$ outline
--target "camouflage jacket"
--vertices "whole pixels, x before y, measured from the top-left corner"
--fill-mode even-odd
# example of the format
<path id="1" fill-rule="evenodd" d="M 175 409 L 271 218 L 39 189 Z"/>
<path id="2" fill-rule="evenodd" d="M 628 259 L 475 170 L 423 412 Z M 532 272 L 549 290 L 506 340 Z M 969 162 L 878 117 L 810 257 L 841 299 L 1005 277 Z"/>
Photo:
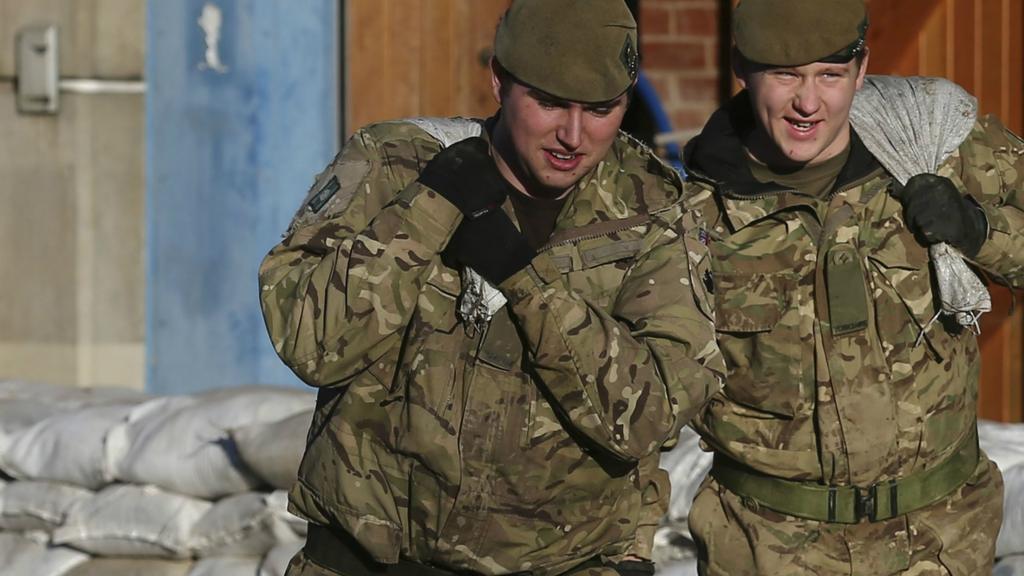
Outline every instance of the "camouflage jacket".
<path id="1" fill-rule="evenodd" d="M 705 441 L 717 450 L 760 471 L 780 477 L 842 485 L 868 486 L 937 464 L 974 432 L 980 357 L 976 335 L 949 322 L 929 323 L 939 306 L 926 251 L 905 227 L 900 204 L 888 193 L 895 183 L 853 133 L 849 158 L 827 198 L 754 181 L 738 136 L 750 123 L 749 102 L 743 94 L 717 112 L 687 150 L 687 206 L 703 211 L 710 229 L 719 344 L 729 371 L 724 389 L 694 421 Z M 979 120 L 968 138 L 938 170 L 978 202 L 988 218 L 990 235 L 973 264 L 1016 287 L 1024 281 L 1024 143 L 993 118 Z M 866 326 L 848 333 L 830 320 L 829 294 L 866 310 Z M 829 271 L 853 263 L 855 275 L 829 279 Z"/>
<path id="2" fill-rule="evenodd" d="M 291 493 L 292 510 L 318 524 L 339 526 L 355 536 L 379 562 L 394 562 L 400 557 L 493 575 L 528 570 L 538 575 L 554 574 L 595 556 L 649 555 L 653 531 L 667 504 L 669 485 L 658 465 L 658 451 L 720 386 L 724 365 L 715 345 L 711 302 L 701 279 L 708 265 L 695 214 L 682 212 L 680 179 L 649 152 L 622 135 L 606 158 L 577 184 L 559 216 L 551 242 L 527 267 L 498 286 L 509 302 L 482 331 L 459 322 L 460 275 L 437 256 L 462 218 L 453 206 L 415 180 L 422 167 L 441 147 L 440 141 L 412 121 L 371 125 L 356 133 L 331 165 L 319 177 L 293 231 L 264 260 L 260 274 L 264 315 L 274 345 L 283 360 L 308 384 L 321 388 L 299 480 Z"/>

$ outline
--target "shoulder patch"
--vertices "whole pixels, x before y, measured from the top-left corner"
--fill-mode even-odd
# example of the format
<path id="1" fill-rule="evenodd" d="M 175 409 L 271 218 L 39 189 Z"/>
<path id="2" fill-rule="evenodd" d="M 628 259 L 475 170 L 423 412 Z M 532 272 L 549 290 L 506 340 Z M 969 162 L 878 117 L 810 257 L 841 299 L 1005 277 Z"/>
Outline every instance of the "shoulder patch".
<path id="1" fill-rule="evenodd" d="M 311 198 L 307 205 L 308 209 L 314 213 L 318 213 L 336 193 L 340 188 L 340 184 L 337 176 L 332 176 L 330 180 Z"/>

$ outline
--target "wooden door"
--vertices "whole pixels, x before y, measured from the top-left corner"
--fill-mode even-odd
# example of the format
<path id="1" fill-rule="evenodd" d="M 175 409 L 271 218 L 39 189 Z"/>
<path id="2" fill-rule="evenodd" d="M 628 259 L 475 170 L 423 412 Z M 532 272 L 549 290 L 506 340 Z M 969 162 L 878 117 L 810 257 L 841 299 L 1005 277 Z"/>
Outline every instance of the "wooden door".
<path id="1" fill-rule="evenodd" d="M 869 0 L 871 24 L 868 41 L 871 51 L 869 72 L 879 74 L 941 76 L 955 81 L 978 97 L 981 114 L 994 114 L 1018 134 L 1024 133 L 1024 2 L 1015 0 Z M 984 418 L 1005 421 L 1021 421 L 1024 414 L 1022 398 L 1022 353 L 1024 349 L 1024 306 L 1013 306 L 1013 297 L 1008 289 L 992 284 L 993 311 L 983 317 L 981 338 L 982 368 L 979 404 L 979 415 Z"/>
<path id="2" fill-rule="evenodd" d="M 417 116 L 487 116 L 497 109 L 491 94 L 487 64 L 498 19 L 509 4 L 509 0 L 429 0 L 413 2 L 406 0 L 347 0 L 346 5 L 347 66 L 346 87 L 346 129 L 349 133 L 370 122 Z"/>

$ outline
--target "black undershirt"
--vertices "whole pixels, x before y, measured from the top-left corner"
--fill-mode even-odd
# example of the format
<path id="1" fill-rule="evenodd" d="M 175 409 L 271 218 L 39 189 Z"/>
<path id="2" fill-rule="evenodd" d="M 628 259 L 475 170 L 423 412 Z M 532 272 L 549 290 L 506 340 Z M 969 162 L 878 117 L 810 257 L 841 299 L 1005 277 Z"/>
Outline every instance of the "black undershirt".
<path id="1" fill-rule="evenodd" d="M 545 245 L 554 230 L 558 216 L 568 197 L 568 193 L 559 199 L 543 199 L 530 197 L 518 191 L 513 191 L 509 196 L 522 233 L 525 235 L 530 246 L 535 250 Z"/>

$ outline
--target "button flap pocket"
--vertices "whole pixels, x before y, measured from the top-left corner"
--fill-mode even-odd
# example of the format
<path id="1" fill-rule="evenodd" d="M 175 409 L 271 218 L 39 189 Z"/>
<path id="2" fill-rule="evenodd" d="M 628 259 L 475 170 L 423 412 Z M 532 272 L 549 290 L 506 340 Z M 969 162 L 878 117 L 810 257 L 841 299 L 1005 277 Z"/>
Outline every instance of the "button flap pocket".
<path id="1" fill-rule="evenodd" d="M 634 257 L 642 246 L 643 242 L 640 238 L 631 240 L 623 240 L 615 241 L 581 251 L 581 261 L 584 268 L 590 268 L 611 262 Z"/>

